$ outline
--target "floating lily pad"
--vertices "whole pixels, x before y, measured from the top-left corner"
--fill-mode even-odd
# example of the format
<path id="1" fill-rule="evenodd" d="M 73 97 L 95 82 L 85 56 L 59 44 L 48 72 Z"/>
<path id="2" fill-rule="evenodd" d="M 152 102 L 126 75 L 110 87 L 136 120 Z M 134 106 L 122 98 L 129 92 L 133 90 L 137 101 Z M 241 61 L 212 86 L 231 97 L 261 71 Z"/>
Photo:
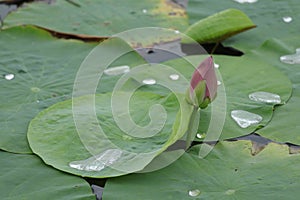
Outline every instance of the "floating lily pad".
<path id="1" fill-rule="evenodd" d="M 125 1 L 112 0 L 90 1 L 84 2 L 76 0 L 68 1 L 62 0 L 58 0 L 49 5 L 43 2 L 36 2 L 25 4 L 23 8 L 19 8 L 17 12 L 12 13 L 6 18 L 4 27 L 8 27 L 26 24 L 34 25 L 62 33 L 80 35 L 104 37 L 109 37 L 114 34 L 134 28 L 151 27 L 158 27 L 169 28 L 179 30 L 184 30 L 188 25 L 187 17 L 184 8 L 170 0 L 153 0 L 137 1 L 133 0 Z"/>
<path id="2" fill-rule="evenodd" d="M 196 41 L 200 43 L 217 43 L 222 41 L 229 37 L 239 33 L 255 27 L 255 25 L 242 11 L 235 9 L 228 9 L 203 19 L 195 23 L 188 28 L 185 32 L 186 35 L 190 37 Z M 183 42 L 189 43 L 188 39 L 187 41 L 183 41 Z"/>
<path id="3" fill-rule="evenodd" d="M 117 123 L 116 117 L 122 118 L 123 113 L 119 116 L 112 116 L 111 97 L 111 93 L 99 94 L 95 95 L 95 111 L 98 119 L 94 119 L 89 115 L 88 108 L 88 104 L 93 96 L 83 96 L 73 100 L 73 111 L 71 100 L 58 103 L 39 113 L 31 122 L 28 131 L 28 139 L 33 152 L 37 154 L 48 164 L 53 166 L 58 169 L 71 173 L 83 176 L 94 177 L 108 177 L 117 176 L 141 170 L 156 156 L 184 135 L 187 130 L 189 120 L 185 120 L 180 124 L 176 126 L 172 129 L 175 118 L 179 109 L 178 101 L 185 103 L 184 98 L 177 99 L 174 94 L 166 97 L 160 95 L 144 92 L 135 92 L 130 100 L 130 118 L 122 126 Z M 159 104 L 163 106 L 168 114 L 164 119 L 164 112 L 152 112 L 150 107 L 155 104 Z M 73 114 L 79 110 L 74 111 L 74 105 L 81 109 L 81 113 L 76 113 L 77 117 L 80 115 L 81 119 L 75 127 Z M 140 132 L 134 136 L 133 131 L 141 129 L 151 123 L 152 118 L 154 125 Z M 188 119 L 190 114 L 189 107 L 184 107 L 183 111 L 188 113 L 181 118 Z M 126 101 L 122 100 L 120 106 L 127 107 Z M 122 92 L 120 97 L 128 95 L 128 92 Z M 81 133 L 80 126 L 84 125 L 85 129 Z M 147 135 L 152 131 L 156 131 L 155 135 Z M 164 126 L 156 125 L 157 122 Z M 149 108 L 150 110 L 150 118 L 149 117 Z M 129 125 L 134 122 L 133 126 Z M 129 128 L 130 132 L 126 132 Z"/>
<path id="4" fill-rule="evenodd" d="M 272 37 L 281 38 L 287 38 L 292 37 L 298 35 L 300 23 L 298 19 L 300 18 L 299 13 L 300 5 L 297 0 L 288 0 L 284 1 L 270 0 L 259 0 L 254 3 L 245 3 L 241 4 L 233 0 L 220 1 L 218 0 L 212 0 L 208 2 L 205 0 L 190 0 L 188 6 L 187 11 L 189 18 L 191 24 L 196 22 L 222 10 L 231 8 L 238 9 L 244 12 L 257 26 L 257 28 L 238 35 L 230 39 L 226 40 L 225 44 L 229 45 L 233 45 L 238 48 L 245 50 L 252 48 L 256 48 L 260 46 L 264 41 Z M 286 16 L 292 17 L 292 21 L 289 23 L 283 22 L 283 17 L 288 17 Z"/>
<path id="5" fill-rule="evenodd" d="M 73 40 L 66 40 L 53 38 L 48 32 L 32 27 L 14 27 L 0 32 L 0 43 L 1 49 L 0 54 L 1 58 L 0 65 L 0 82 L 1 86 L 0 91 L 0 99 L 1 103 L 0 108 L 1 112 L 0 117 L 0 124 L 1 128 L 0 133 L 0 148 L 7 151 L 23 153 L 31 153 L 26 138 L 27 127 L 30 120 L 40 111 L 57 102 L 71 98 L 72 94 L 75 77 L 82 61 L 97 44 L 91 42 L 91 44 Z M 128 65 L 130 67 L 146 62 L 123 41 L 117 38 L 105 41 L 101 49 L 109 46 L 111 51 L 106 51 L 105 56 L 117 54 L 122 50 L 127 49 L 129 53 L 123 56 L 114 58 L 110 66 Z M 112 91 L 115 83 L 119 76 L 104 76 L 99 83 L 98 92 L 103 92 Z"/>
<path id="6" fill-rule="evenodd" d="M 201 117 L 198 132 L 203 137 L 199 139 L 201 140 L 205 139 L 210 140 L 226 139 L 248 134 L 260 127 L 266 125 L 271 119 L 273 112 L 273 106 L 278 103 L 271 104 L 250 100 L 249 95 L 255 92 L 261 91 L 279 95 L 281 99 L 281 103 L 285 103 L 291 95 L 292 87 L 290 80 L 284 74 L 274 67 L 273 67 L 271 62 L 262 62 L 253 54 L 241 57 L 214 56 L 214 61 L 220 65 L 218 70 L 221 76 L 220 85 L 215 102 L 210 106 L 207 109 L 201 110 Z M 196 65 L 201 57 L 197 56 L 190 56 L 183 59 L 177 59 L 166 62 L 165 64 L 172 67 L 185 75 L 187 79 L 189 79 L 192 68 L 188 68 L 191 64 Z M 231 112 L 235 110 L 242 110 L 261 116 L 263 120 L 243 128 L 236 123 L 231 116 Z M 222 116 L 224 116 L 225 120 L 224 128 L 222 125 Z M 215 129 L 209 131 L 211 135 L 207 134 L 209 127 Z M 213 119 L 211 119 L 212 115 L 211 114 L 213 110 Z M 215 133 L 219 130 L 221 134 Z"/>
<path id="7" fill-rule="evenodd" d="M 93 200 L 95 197 L 88 183 L 84 180 L 58 171 L 46 166 L 41 160 L 34 155 L 26 155 L 16 154 L 0 151 L 0 160 L 1 166 L 0 170 L 1 174 L 0 179 L 0 197 L 5 200 L 12 199 L 64 199 Z"/>
<path id="8" fill-rule="evenodd" d="M 255 156 L 251 156 L 251 142 L 247 141 L 241 141 L 237 142 L 222 142 L 216 145 L 212 152 L 206 158 L 199 158 L 198 153 L 201 146 L 196 146 L 192 148 L 190 152 L 185 154 L 179 159 L 169 166 L 163 169 L 150 173 L 134 174 L 116 178 L 109 179 L 106 183 L 103 195 L 103 199 L 107 200 L 122 199 L 126 200 L 135 199 L 171 199 L 239 199 L 252 200 L 254 196 L 257 199 L 283 199 L 281 198 L 293 199 L 300 194 L 299 187 L 299 169 L 300 155 L 289 155 L 288 146 L 271 143 L 261 152 Z"/>
<path id="9" fill-rule="evenodd" d="M 283 71 L 289 77 L 293 84 L 293 91 L 291 99 L 287 103 L 286 105 L 276 108 L 274 115 L 272 120 L 268 126 L 258 131 L 258 133 L 273 140 L 280 142 L 288 142 L 296 144 L 300 144 L 300 136 L 299 117 L 300 109 L 299 111 L 300 103 L 300 83 L 299 79 L 300 73 L 299 64 L 287 64 L 280 61 L 280 57 L 286 55 L 290 55 L 295 54 L 295 49 L 300 47 L 300 44 L 298 38 L 291 38 L 288 40 L 284 41 L 276 39 L 271 39 L 265 42 L 259 49 L 253 50 L 253 54 L 254 54 L 260 59 L 270 62 L 274 66 Z"/>

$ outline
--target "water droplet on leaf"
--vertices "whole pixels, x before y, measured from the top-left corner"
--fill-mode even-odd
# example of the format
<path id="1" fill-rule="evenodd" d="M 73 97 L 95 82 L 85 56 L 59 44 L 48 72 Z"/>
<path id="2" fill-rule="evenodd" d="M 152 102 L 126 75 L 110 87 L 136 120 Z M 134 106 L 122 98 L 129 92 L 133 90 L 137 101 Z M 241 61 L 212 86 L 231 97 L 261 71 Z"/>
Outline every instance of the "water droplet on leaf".
<path id="1" fill-rule="evenodd" d="M 8 74 L 4 75 L 4 77 L 6 80 L 10 80 L 14 79 L 15 75 L 13 74 Z"/>
<path id="2" fill-rule="evenodd" d="M 143 13 L 147 13 L 147 10 L 145 9 L 142 10 Z"/>
<path id="3" fill-rule="evenodd" d="M 246 128 L 252 125 L 257 124 L 262 121 L 262 117 L 261 116 L 247 111 L 241 110 L 234 110 L 231 112 L 231 116 L 241 128 Z"/>
<path id="4" fill-rule="evenodd" d="M 172 80 L 178 80 L 179 79 L 179 75 L 177 74 L 172 74 L 168 77 Z"/>
<path id="5" fill-rule="evenodd" d="M 283 21 L 287 23 L 293 22 L 291 21 L 293 20 L 292 17 L 288 16 L 286 16 L 282 18 Z"/>
<path id="6" fill-rule="evenodd" d="M 217 69 L 220 67 L 219 64 L 215 63 L 214 62 L 214 67 Z"/>
<path id="7" fill-rule="evenodd" d="M 234 1 L 242 4 L 245 3 L 254 3 L 258 1 L 256 0 L 234 0 Z"/>
<path id="8" fill-rule="evenodd" d="M 221 81 L 217 81 L 217 84 L 218 86 L 222 84 L 222 82 Z"/>
<path id="9" fill-rule="evenodd" d="M 124 134 L 122 136 L 123 141 L 124 140 L 132 140 L 133 138 L 131 136 Z"/>
<path id="10" fill-rule="evenodd" d="M 40 92 L 40 88 L 36 87 L 32 87 L 31 90 L 32 92 L 36 93 Z"/>
<path id="11" fill-rule="evenodd" d="M 122 151 L 119 149 L 109 149 L 104 152 L 97 155 L 91 157 L 85 160 L 73 161 L 69 163 L 69 166 L 76 169 L 86 171 L 100 171 L 103 169 L 107 166 L 109 166 L 116 162 L 121 156 L 122 155 Z"/>
<path id="12" fill-rule="evenodd" d="M 175 34 L 179 34 L 181 32 L 179 30 L 175 30 L 174 32 Z"/>
<path id="13" fill-rule="evenodd" d="M 203 134 L 197 133 L 196 136 L 198 139 L 202 139 L 205 138 L 205 134 Z"/>
<path id="14" fill-rule="evenodd" d="M 196 189 L 195 190 L 191 190 L 188 192 L 189 196 L 194 197 L 199 196 L 201 192 L 200 190 Z"/>
<path id="15" fill-rule="evenodd" d="M 225 194 L 228 195 L 233 195 L 235 192 L 235 190 L 230 189 L 226 191 Z"/>
<path id="16" fill-rule="evenodd" d="M 156 84 L 156 80 L 154 79 L 148 78 L 150 79 L 144 79 L 142 82 L 147 85 L 152 85 Z"/>
<path id="17" fill-rule="evenodd" d="M 300 64 L 300 48 L 297 48 L 296 51 L 296 53 L 294 54 L 281 56 L 280 59 L 281 62 L 289 64 Z"/>
<path id="18" fill-rule="evenodd" d="M 118 66 L 109 68 L 104 70 L 104 74 L 112 76 L 114 76 L 122 74 L 127 73 L 130 71 L 130 67 L 126 65 L 122 66 Z"/>
<path id="19" fill-rule="evenodd" d="M 281 99 L 279 95 L 267 92 L 255 92 L 250 94 L 249 95 L 249 99 L 257 102 L 261 102 L 269 104 L 279 104 L 281 103 Z"/>

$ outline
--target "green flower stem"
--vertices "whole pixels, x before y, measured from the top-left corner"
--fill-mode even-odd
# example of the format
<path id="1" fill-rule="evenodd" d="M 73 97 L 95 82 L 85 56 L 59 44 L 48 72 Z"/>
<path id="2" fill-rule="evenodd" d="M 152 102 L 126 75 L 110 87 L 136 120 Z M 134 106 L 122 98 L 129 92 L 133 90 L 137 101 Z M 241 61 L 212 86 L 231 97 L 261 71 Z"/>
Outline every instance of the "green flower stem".
<path id="1" fill-rule="evenodd" d="M 189 148 L 191 143 L 194 139 L 196 135 L 198 128 L 200 117 L 200 108 L 198 106 L 194 106 L 193 109 L 190 119 L 187 132 L 186 133 L 186 149 L 188 149 Z"/>

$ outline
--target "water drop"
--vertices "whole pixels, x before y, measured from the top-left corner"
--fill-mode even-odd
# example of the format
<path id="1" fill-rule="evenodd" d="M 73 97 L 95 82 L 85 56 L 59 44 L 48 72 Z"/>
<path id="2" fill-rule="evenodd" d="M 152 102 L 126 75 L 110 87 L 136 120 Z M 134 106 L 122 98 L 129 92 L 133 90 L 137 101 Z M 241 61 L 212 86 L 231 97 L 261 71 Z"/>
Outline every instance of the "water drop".
<path id="1" fill-rule="evenodd" d="M 215 63 L 214 62 L 214 67 L 217 69 L 220 67 L 219 64 Z"/>
<path id="2" fill-rule="evenodd" d="M 123 141 L 124 140 L 132 140 L 133 138 L 131 136 L 124 134 L 122 136 Z"/>
<path id="3" fill-rule="evenodd" d="M 122 155 L 122 151 L 119 149 L 109 149 L 104 152 L 97 155 L 91 157 L 85 160 L 73 161 L 69 163 L 69 166 L 76 169 L 86 171 L 100 171 L 103 169 L 107 166 L 109 166 L 116 162 L 121 156 Z"/>
<path id="4" fill-rule="evenodd" d="M 245 3 L 254 3 L 258 1 L 256 0 L 234 0 L 234 1 L 242 4 Z"/>
<path id="5" fill-rule="evenodd" d="M 128 73 L 130 71 L 130 67 L 126 65 L 122 66 L 112 67 L 104 70 L 104 74 L 112 76 L 120 75 L 121 74 Z"/>
<path id="6" fill-rule="evenodd" d="M 13 74 L 7 74 L 3 77 L 7 80 L 11 80 L 14 79 L 15 75 Z"/>
<path id="7" fill-rule="evenodd" d="M 289 64 L 300 64 L 300 48 L 297 48 L 296 51 L 296 53 L 294 54 L 281 56 L 280 59 L 281 62 Z"/>
<path id="8" fill-rule="evenodd" d="M 279 104 L 281 103 L 281 99 L 279 95 L 267 92 L 255 92 L 250 94 L 249 95 L 249 99 L 257 102 L 261 102 L 269 104 Z"/>
<path id="9" fill-rule="evenodd" d="M 175 30 L 174 32 L 175 34 L 179 34 L 181 32 L 179 30 Z"/>
<path id="10" fill-rule="evenodd" d="M 225 194 L 228 195 L 233 195 L 235 192 L 235 190 L 230 189 L 226 191 Z"/>
<path id="11" fill-rule="evenodd" d="M 142 82 L 147 85 L 152 85 L 156 84 L 156 80 L 154 79 L 148 78 L 150 79 L 144 79 Z"/>
<path id="12" fill-rule="evenodd" d="M 197 133 L 196 136 L 198 139 L 202 139 L 205 138 L 205 134 L 203 133 L 204 134 Z"/>
<path id="13" fill-rule="evenodd" d="M 262 121 L 262 117 L 261 116 L 247 111 L 241 110 L 234 110 L 231 112 L 231 116 L 241 128 L 246 128 L 252 125 L 257 124 Z"/>
<path id="14" fill-rule="evenodd" d="M 292 17 L 288 16 L 286 16 L 282 18 L 283 21 L 287 23 L 293 22 L 291 21 L 293 20 Z"/>
<path id="15" fill-rule="evenodd" d="M 40 100 L 36 100 L 36 103 L 40 103 Z"/>
<path id="16" fill-rule="evenodd" d="M 221 81 L 217 81 L 217 84 L 218 86 L 222 84 L 222 82 Z"/>
<path id="17" fill-rule="evenodd" d="M 32 92 L 36 93 L 40 92 L 40 88 L 36 87 L 32 87 L 31 90 Z"/>
<path id="18" fill-rule="evenodd" d="M 168 77 L 172 80 L 178 80 L 179 79 L 179 75 L 177 74 L 172 74 Z"/>
<path id="19" fill-rule="evenodd" d="M 143 13 L 147 13 L 147 10 L 145 9 L 142 10 Z"/>
<path id="20" fill-rule="evenodd" d="M 196 189 L 194 190 L 190 190 L 188 193 L 189 196 L 194 197 L 199 196 L 201 192 L 199 191 L 201 190 Z"/>

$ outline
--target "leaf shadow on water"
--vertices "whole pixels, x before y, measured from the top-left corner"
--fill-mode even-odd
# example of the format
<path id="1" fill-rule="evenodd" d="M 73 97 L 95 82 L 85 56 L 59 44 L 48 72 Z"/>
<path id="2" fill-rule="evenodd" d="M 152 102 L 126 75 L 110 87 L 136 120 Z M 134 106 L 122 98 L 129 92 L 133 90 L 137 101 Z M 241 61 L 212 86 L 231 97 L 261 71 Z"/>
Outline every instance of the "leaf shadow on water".
<path id="1" fill-rule="evenodd" d="M 238 56 L 242 56 L 244 53 L 241 51 L 232 47 L 223 46 L 223 44 L 221 43 L 211 43 L 201 44 L 199 47 L 199 44 L 181 44 L 179 40 L 174 41 L 161 43 L 150 48 L 144 48 L 136 49 L 139 54 L 147 61 L 151 63 L 159 63 L 167 61 L 173 59 L 179 58 L 183 56 L 195 55 L 208 54 L 206 53 L 217 55 Z"/>
<path id="2" fill-rule="evenodd" d="M 107 179 L 103 179 L 89 178 L 85 178 L 85 179 L 90 185 L 94 194 L 96 195 L 96 199 L 99 200 L 103 199 L 102 198 L 104 188 L 105 184 L 105 183 Z"/>
<path id="3" fill-rule="evenodd" d="M 4 18 L 12 11 L 16 10 L 17 9 L 17 5 L 13 4 L 9 5 L 11 4 L 5 4 L 2 2 L 0 2 L 0 29 L 1 31 L 1 26 L 2 28 Z"/>

